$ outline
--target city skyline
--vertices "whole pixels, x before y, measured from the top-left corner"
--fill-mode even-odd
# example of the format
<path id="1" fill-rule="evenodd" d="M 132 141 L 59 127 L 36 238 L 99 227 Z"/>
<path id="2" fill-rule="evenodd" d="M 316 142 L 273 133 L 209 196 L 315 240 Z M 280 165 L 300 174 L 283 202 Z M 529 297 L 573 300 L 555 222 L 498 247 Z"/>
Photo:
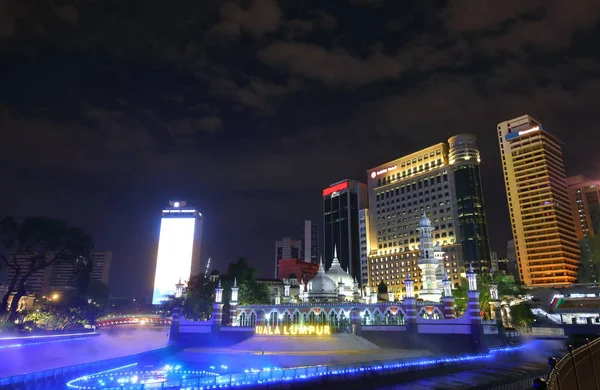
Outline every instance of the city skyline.
<path id="1" fill-rule="evenodd" d="M 0 4 L 2 65 L 13 70 L 0 91 L 1 169 L 7 190 L 0 195 L 0 215 L 43 215 L 62 218 L 92 234 L 98 247 L 113 250 L 111 288 L 116 296 L 150 296 L 160 223 L 155 213 L 170 199 L 182 198 L 199 207 L 205 218 L 202 263 L 210 256 L 215 268 L 223 269 L 240 256 L 246 256 L 266 276 L 273 272 L 273 242 L 284 232 L 296 232 L 298 220 L 322 221 L 321 189 L 344 178 L 365 182 L 367 169 L 460 133 L 473 133 L 478 139 L 491 250 L 503 255 L 511 235 L 495 129 L 498 122 L 527 113 L 539 119 L 562 142 L 567 175 L 599 176 L 596 96 L 600 90 L 599 53 L 594 44 L 600 35 L 597 16 L 588 2 L 506 5 L 501 3 L 484 6 L 456 2 L 449 6 L 382 1 L 350 1 L 345 8 L 317 1 L 295 4 L 263 0 L 249 2 L 246 9 L 232 4 L 236 12 L 222 12 L 223 2 L 187 3 L 165 9 L 138 3 L 108 10 L 97 4 L 66 2 L 60 6 L 6 9 Z M 97 20 L 111 20 L 111 24 L 99 24 Z"/>

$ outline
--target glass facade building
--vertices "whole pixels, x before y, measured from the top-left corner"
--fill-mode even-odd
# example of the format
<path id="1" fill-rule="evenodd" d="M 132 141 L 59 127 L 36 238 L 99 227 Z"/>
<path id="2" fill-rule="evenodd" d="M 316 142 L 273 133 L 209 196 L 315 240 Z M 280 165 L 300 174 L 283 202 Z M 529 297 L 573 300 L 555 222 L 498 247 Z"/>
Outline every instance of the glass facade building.
<path id="1" fill-rule="evenodd" d="M 365 184 L 349 180 L 344 180 L 323 190 L 324 236 L 323 242 L 324 264 L 326 269 L 330 268 L 334 255 L 334 249 L 337 249 L 338 258 L 343 269 L 347 271 L 352 277 L 359 281 L 361 280 L 360 245 L 359 220 L 359 210 L 366 208 L 367 204 L 367 189 Z"/>
<path id="2" fill-rule="evenodd" d="M 431 221 L 434 228 L 432 235 L 433 244 L 441 246 L 445 254 L 440 272 L 446 272 L 454 284 L 459 284 L 470 262 L 476 270 L 490 267 L 490 255 L 482 187 L 479 168 L 480 158 L 474 135 L 462 134 L 450 138 L 447 143 L 439 143 L 368 170 L 369 206 L 369 252 L 368 263 L 369 285 L 374 289 L 381 281 L 388 285 L 388 290 L 403 295 L 405 291 L 403 282 L 410 273 L 417 291 L 421 289 L 421 272 L 416 263 L 421 256 L 418 223 L 424 213 Z"/>

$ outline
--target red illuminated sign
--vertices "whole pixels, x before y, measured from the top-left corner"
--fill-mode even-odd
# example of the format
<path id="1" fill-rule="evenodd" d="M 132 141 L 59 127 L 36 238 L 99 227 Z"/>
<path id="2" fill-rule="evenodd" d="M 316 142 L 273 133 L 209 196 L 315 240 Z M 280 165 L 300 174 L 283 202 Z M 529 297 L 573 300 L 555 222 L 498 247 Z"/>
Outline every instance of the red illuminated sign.
<path id="1" fill-rule="evenodd" d="M 348 182 L 346 181 L 332 186 L 326 189 L 324 189 L 322 193 L 324 197 L 332 194 L 332 193 L 340 191 L 348 188 Z"/>

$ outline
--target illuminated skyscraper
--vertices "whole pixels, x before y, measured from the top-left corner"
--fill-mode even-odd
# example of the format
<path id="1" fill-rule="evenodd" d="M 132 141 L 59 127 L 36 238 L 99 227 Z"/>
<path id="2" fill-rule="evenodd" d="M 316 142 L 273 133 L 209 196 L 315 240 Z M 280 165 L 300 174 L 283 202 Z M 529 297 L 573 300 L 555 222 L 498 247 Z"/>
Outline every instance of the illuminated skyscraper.
<path id="1" fill-rule="evenodd" d="M 596 267 L 593 262 L 593 254 L 587 240 L 583 240 L 588 236 L 594 236 L 600 233 L 600 180 L 590 180 L 580 175 L 567 178 L 567 181 L 572 208 L 574 212 L 573 217 L 578 241 L 582 244 L 581 248 L 586 256 L 582 256 L 582 259 L 588 258 L 589 262 L 580 266 L 585 267 L 579 275 L 586 275 L 590 277 L 590 281 L 596 283 L 598 280 Z"/>
<path id="2" fill-rule="evenodd" d="M 162 215 L 154 284 L 152 304 L 159 304 L 170 296 L 176 294 L 176 284 L 180 282 L 186 283 L 191 277 L 200 274 L 200 249 L 202 225 L 202 216 L 195 208 L 187 206 L 185 201 L 170 201 L 170 207 L 163 210 Z"/>
<path id="3" fill-rule="evenodd" d="M 334 184 L 322 191 L 324 218 L 324 226 L 323 254 L 326 269 L 330 269 L 334 256 L 334 249 L 337 248 L 338 257 L 341 267 L 357 281 L 361 281 L 360 243 L 359 224 L 359 210 L 363 209 L 368 207 L 366 184 L 350 180 L 345 180 Z"/>
<path id="4" fill-rule="evenodd" d="M 424 213 L 432 223 L 432 244 L 443 248 L 444 256 L 437 271 L 445 271 L 454 284 L 458 284 L 470 262 L 476 270 L 490 267 L 490 259 L 486 221 L 479 168 L 480 158 L 475 137 L 469 134 L 460 134 L 449 139 L 447 143 L 439 143 L 368 170 L 370 251 L 369 256 L 369 283 L 373 289 L 382 281 L 388 285 L 388 290 L 404 296 L 404 280 L 410 275 L 418 291 L 423 287 L 418 261 L 422 256 L 420 243 L 419 222 Z M 435 276 L 441 281 L 445 277 L 444 273 Z"/>
<path id="5" fill-rule="evenodd" d="M 572 207 L 574 211 L 573 217 L 577 235 L 577 238 L 580 242 L 585 236 L 589 235 L 593 236 L 599 233 L 596 229 L 600 228 L 600 180 L 590 180 L 580 175 L 567 178 L 568 188 Z"/>
<path id="6" fill-rule="evenodd" d="M 580 252 L 573 222 L 573 212 L 569 199 L 560 141 L 542 128 L 542 124 L 527 114 L 498 124 L 497 129 L 515 249 L 519 270 L 520 280 L 527 286 L 567 284 L 576 282 Z"/>

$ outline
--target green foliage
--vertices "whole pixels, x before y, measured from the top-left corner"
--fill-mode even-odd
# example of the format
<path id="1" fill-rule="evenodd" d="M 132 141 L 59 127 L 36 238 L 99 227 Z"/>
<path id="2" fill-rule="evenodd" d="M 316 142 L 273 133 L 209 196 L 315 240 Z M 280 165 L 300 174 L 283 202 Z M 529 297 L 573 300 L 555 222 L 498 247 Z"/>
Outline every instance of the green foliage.
<path id="1" fill-rule="evenodd" d="M 25 324 L 35 328 L 46 330 L 57 330 L 76 329 L 95 323 L 95 319 L 102 313 L 93 305 L 86 302 L 76 295 L 71 296 L 65 295 L 60 298 L 59 303 L 43 300 L 38 300 L 34 307 L 26 312 L 23 320 Z"/>
<path id="2" fill-rule="evenodd" d="M 93 302 L 97 305 L 103 307 L 108 307 L 110 300 L 110 290 L 107 284 L 106 284 L 101 281 L 92 279 L 90 280 L 86 290 L 85 297 Z"/>
<path id="3" fill-rule="evenodd" d="M 212 304 L 214 301 L 214 294 L 216 285 L 210 281 L 211 280 L 202 274 L 192 278 L 189 282 L 186 295 L 183 305 L 183 313 L 184 317 L 193 320 L 205 320 L 209 318 L 212 312 Z"/>
<path id="4" fill-rule="evenodd" d="M 497 284 L 498 288 L 499 298 L 508 297 L 516 297 L 523 294 L 522 288 L 519 283 L 515 281 L 513 277 L 498 272 L 496 273 L 483 272 L 477 275 L 477 289 L 480 293 L 479 297 L 480 303 L 480 308 L 486 318 L 491 318 L 490 307 L 490 284 Z M 460 285 L 452 290 L 452 294 L 455 299 L 455 309 L 458 316 L 462 316 L 466 311 L 468 299 L 467 295 L 468 285 L 467 279 L 463 278 Z"/>
<path id="5" fill-rule="evenodd" d="M 240 286 L 239 293 L 239 300 L 241 305 L 258 304 L 264 304 L 269 303 L 270 299 L 270 295 L 268 287 L 266 284 L 258 282 L 254 280 L 244 281 Z"/>
<path id="6" fill-rule="evenodd" d="M 457 317 L 462 316 L 466 311 L 468 300 L 467 292 L 468 288 L 468 284 L 466 279 L 462 279 L 461 284 L 457 286 L 452 290 L 452 294 L 455 299 L 455 309 Z"/>
<path id="7" fill-rule="evenodd" d="M 522 303 L 510 307 L 510 312 L 511 322 L 514 327 L 524 327 L 534 322 L 535 318 L 531 310 L 531 305 L 527 302 L 522 302 Z"/>
<path id="8" fill-rule="evenodd" d="M 222 278 L 232 283 L 235 278 L 239 284 L 248 280 L 256 280 L 258 274 L 258 270 L 250 265 L 245 257 L 241 257 L 235 262 L 229 264 L 227 272 Z"/>

